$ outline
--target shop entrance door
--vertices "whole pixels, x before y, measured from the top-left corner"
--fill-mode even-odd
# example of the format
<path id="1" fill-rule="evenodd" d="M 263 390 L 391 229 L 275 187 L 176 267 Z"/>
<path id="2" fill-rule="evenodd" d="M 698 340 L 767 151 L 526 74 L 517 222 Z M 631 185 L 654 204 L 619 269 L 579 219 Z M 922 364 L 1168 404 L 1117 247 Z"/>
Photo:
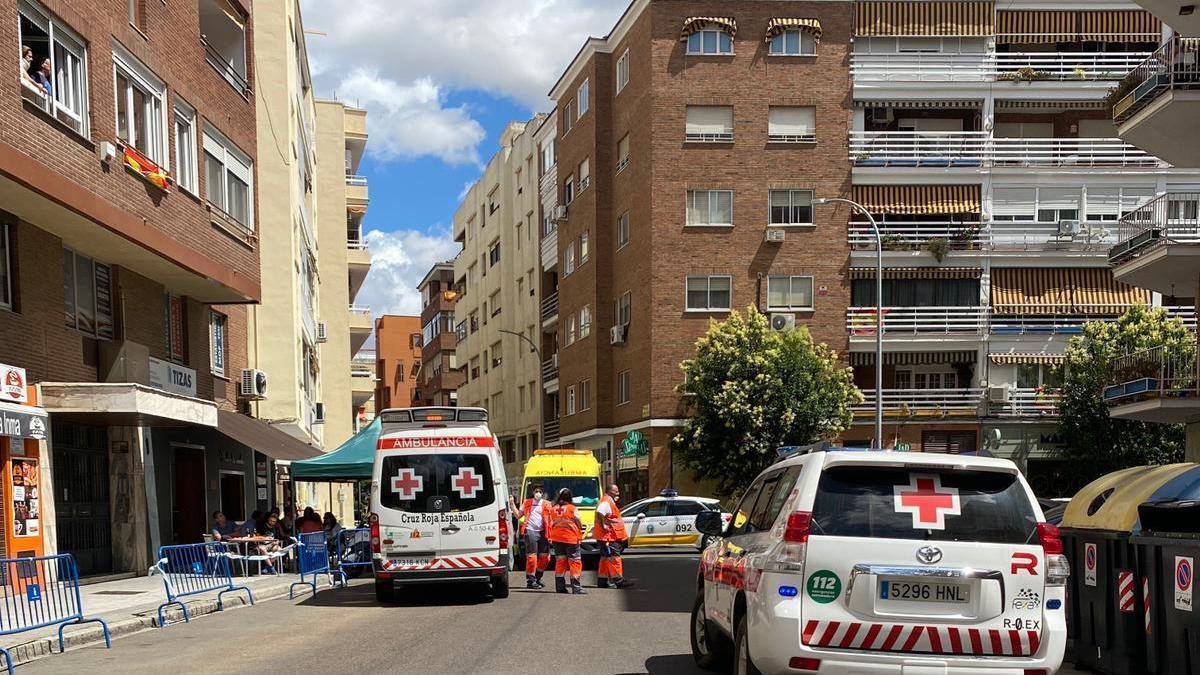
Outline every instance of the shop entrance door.
<path id="1" fill-rule="evenodd" d="M 52 426 L 53 469 L 58 553 L 73 553 L 81 576 L 100 574 L 112 572 L 111 524 L 109 510 L 109 469 L 107 428 L 60 423 Z"/>
<path id="2" fill-rule="evenodd" d="M 174 476 L 173 525 L 174 544 L 196 543 L 202 541 L 208 519 L 206 512 L 204 456 L 204 448 L 171 444 L 175 467 Z"/>
<path id="3" fill-rule="evenodd" d="M 229 520 L 242 521 L 246 519 L 245 508 L 245 477 L 244 473 L 223 471 L 220 475 L 221 510 Z"/>

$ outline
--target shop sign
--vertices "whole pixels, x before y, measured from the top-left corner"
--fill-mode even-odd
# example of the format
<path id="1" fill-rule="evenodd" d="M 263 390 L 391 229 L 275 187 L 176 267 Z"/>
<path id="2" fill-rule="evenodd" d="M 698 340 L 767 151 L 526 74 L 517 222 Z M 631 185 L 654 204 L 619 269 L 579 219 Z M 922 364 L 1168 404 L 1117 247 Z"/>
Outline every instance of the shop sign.
<path id="1" fill-rule="evenodd" d="M 26 438 L 43 441 L 46 437 L 46 419 L 43 414 L 0 408 L 0 435 L 18 438 Z M 38 410 L 34 408 L 30 410 Z"/>
<path id="2" fill-rule="evenodd" d="M 633 430 L 627 433 L 622 445 L 622 453 L 624 457 L 644 456 L 649 454 L 649 445 L 641 431 Z"/>
<path id="3" fill-rule="evenodd" d="M 24 404 L 28 403 L 27 381 L 25 369 L 4 364 L 0 364 L 0 400 Z"/>
<path id="4" fill-rule="evenodd" d="M 196 371 L 192 369 L 170 362 L 150 357 L 149 362 L 149 382 L 150 386 L 167 392 L 190 397 L 196 397 Z"/>
<path id="5" fill-rule="evenodd" d="M 11 489 L 13 512 L 13 536 L 20 537 L 40 536 L 40 481 L 38 460 L 33 458 L 22 458 L 11 460 L 11 474 L 12 482 Z"/>

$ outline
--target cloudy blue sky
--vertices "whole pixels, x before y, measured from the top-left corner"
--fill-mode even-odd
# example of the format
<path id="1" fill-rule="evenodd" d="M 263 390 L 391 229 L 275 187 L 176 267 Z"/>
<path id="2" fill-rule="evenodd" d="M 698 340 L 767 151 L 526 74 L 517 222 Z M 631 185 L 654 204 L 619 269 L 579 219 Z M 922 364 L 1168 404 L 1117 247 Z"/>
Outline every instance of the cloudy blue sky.
<path id="1" fill-rule="evenodd" d="M 417 314 L 420 307 L 415 285 L 434 262 L 452 258 L 458 249 L 449 232 L 460 195 L 479 177 L 508 121 L 523 120 L 551 106 L 546 94 L 588 35 L 605 35 L 625 8 L 628 0 L 357 0 L 353 4 L 324 0 L 301 0 L 308 49 L 317 94 L 367 108 L 369 140 L 361 173 L 369 178 L 371 203 L 363 225 L 373 257 L 373 267 L 355 303 L 370 306 L 374 313 Z"/>

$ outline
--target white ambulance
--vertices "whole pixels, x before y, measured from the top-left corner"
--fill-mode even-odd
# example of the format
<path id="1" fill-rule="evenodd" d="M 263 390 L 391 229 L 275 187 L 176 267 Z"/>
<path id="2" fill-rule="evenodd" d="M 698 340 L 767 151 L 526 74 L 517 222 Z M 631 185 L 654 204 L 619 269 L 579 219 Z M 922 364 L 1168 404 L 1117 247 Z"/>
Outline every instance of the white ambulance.
<path id="1" fill-rule="evenodd" d="M 1007 460 L 956 455 L 867 451 L 801 451 L 764 470 L 749 486 L 725 527 L 718 511 L 697 514 L 696 529 L 715 537 L 702 554 L 691 631 L 694 658 L 701 667 L 719 667 L 732 652 L 735 673 L 789 673 L 1050 675 L 1060 669 L 1067 639 L 1064 602 L 1068 568 L 1057 529 L 1045 522 L 1037 501 L 1015 465 Z"/>
<path id="2" fill-rule="evenodd" d="M 480 408 L 427 407 L 386 410 L 380 413 L 381 429 L 372 476 L 369 523 L 377 598 L 382 602 L 395 601 L 397 586 L 435 582 L 462 582 L 488 585 L 494 598 L 508 597 L 509 518 L 507 512 L 507 485 L 502 458 L 495 438 L 487 426 L 487 412 Z"/>

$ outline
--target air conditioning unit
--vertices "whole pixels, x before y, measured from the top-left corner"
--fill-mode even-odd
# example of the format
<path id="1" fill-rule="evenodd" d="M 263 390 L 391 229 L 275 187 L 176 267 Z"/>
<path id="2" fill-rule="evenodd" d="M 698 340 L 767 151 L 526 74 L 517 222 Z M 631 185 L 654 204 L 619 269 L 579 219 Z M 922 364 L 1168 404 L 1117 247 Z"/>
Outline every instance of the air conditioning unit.
<path id="1" fill-rule="evenodd" d="M 795 330 L 796 324 L 796 318 L 794 314 L 786 313 L 772 313 L 770 316 L 770 323 L 772 330 L 779 332 Z"/>
<path id="2" fill-rule="evenodd" d="M 1009 386 L 1005 384 L 1001 384 L 999 385 L 990 385 L 988 388 L 988 401 L 991 403 L 996 403 L 1003 404 L 1009 402 L 1010 390 Z"/>
<path id="3" fill-rule="evenodd" d="M 785 241 L 786 237 L 786 230 L 775 228 L 768 228 L 765 232 L 765 241 L 773 243 L 781 243 Z"/>
<path id="4" fill-rule="evenodd" d="M 241 374 L 238 393 L 241 397 L 252 400 L 263 400 L 267 398 L 267 377 L 265 372 L 257 369 L 242 369 Z"/>
<path id="5" fill-rule="evenodd" d="M 568 211 L 566 205 L 557 205 L 554 209 L 554 220 L 561 221 L 566 220 Z"/>
<path id="6" fill-rule="evenodd" d="M 324 424 L 326 420 L 325 415 L 325 410 L 323 402 L 316 402 L 314 404 L 312 416 L 312 424 Z"/>
<path id="7" fill-rule="evenodd" d="M 1069 220 L 1065 219 L 1058 221 L 1058 234 L 1061 236 L 1073 237 L 1079 234 L 1081 230 L 1081 221 L 1073 219 Z"/>
<path id="8" fill-rule="evenodd" d="M 316 327 L 316 343 L 323 343 L 327 342 L 327 324 L 324 322 L 317 322 Z"/>
<path id="9" fill-rule="evenodd" d="M 610 345 L 621 345 L 625 343 L 626 339 L 626 325 L 616 325 L 611 327 L 610 332 Z"/>

